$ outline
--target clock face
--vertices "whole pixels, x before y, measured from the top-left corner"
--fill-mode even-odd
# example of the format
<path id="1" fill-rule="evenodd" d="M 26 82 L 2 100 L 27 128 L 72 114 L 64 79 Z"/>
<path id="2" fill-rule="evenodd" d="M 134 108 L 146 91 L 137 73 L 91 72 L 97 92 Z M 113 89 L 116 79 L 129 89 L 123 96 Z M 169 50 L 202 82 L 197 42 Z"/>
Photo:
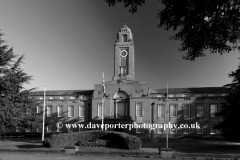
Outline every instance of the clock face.
<path id="1" fill-rule="evenodd" d="M 122 50 L 120 53 L 121 58 L 122 57 L 126 57 L 128 54 L 126 50 Z"/>

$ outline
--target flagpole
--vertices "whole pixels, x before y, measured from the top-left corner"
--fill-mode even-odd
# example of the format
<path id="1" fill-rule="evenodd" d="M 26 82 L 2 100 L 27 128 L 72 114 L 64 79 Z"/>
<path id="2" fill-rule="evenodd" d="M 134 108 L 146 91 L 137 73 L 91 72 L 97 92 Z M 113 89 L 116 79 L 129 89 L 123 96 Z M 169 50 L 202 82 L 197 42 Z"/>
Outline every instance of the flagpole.
<path id="1" fill-rule="evenodd" d="M 105 95 L 105 91 L 104 78 L 104 71 L 102 74 L 102 78 L 103 92 L 102 105 L 102 131 L 104 129 L 103 124 L 104 126 L 104 109 Z"/>
<path id="2" fill-rule="evenodd" d="M 166 148 L 168 148 L 168 135 L 169 127 L 168 125 L 166 136 Z M 168 105 L 168 82 L 167 84 L 167 104 L 168 110 L 170 109 Z M 167 122 L 169 122 L 169 111 L 167 113 Z"/>
<path id="3" fill-rule="evenodd" d="M 42 141 L 44 141 L 44 132 L 45 128 L 44 130 L 45 124 L 45 101 L 46 91 L 46 87 L 44 84 L 44 102 L 43 106 L 44 104 L 43 109 L 43 120 L 42 133 Z"/>

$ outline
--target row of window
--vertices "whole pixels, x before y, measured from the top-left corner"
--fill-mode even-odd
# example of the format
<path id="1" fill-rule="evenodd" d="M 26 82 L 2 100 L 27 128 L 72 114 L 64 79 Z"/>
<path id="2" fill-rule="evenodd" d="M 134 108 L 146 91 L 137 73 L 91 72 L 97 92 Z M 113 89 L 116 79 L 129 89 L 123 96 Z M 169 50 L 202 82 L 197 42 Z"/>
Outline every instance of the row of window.
<path id="1" fill-rule="evenodd" d="M 170 104 L 169 107 L 170 117 L 177 117 L 178 113 L 178 105 L 176 104 Z M 136 102 L 136 116 L 139 117 L 143 117 L 144 115 L 143 104 L 142 102 L 138 102 L 137 104 Z M 190 111 L 191 109 L 191 105 L 189 104 L 183 104 L 182 109 L 183 117 L 190 117 L 191 113 Z M 204 104 L 197 104 L 196 107 L 196 117 L 203 117 L 204 115 Z M 165 113 L 165 104 L 157 104 L 157 109 L 158 117 L 164 117 Z M 217 104 L 210 104 L 210 117 L 216 117 L 215 114 L 218 110 L 218 108 Z M 98 116 L 101 117 L 102 115 L 102 103 L 98 103 Z"/>
<path id="2" fill-rule="evenodd" d="M 192 130 L 196 131 L 197 134 L 203 134 L 203 126 L 202 124 L 198 124 L 200 125 L 200 128 L 193 129 L 187 128 L 176 129 L 172 128 L 168 130 L 170 131 L 167 131 L 171 134 L 181 133 L 184 134 L 190 134 Z M 210 134 L 216 134 L 220 132 L 218 130 L 213 128 L 214 124 L 210 124 L 209 126 L 210 132 Z M 164 132 L 163 128 L 157 128 L 157 133 L 161 134 L 165 134 L 166 133 L 166 129 Z M 144 133 L 144 129 L 142 128 L 137 128 L 136 131 L 136 133 Z M 207 127 L 206 129 L 208 129 Z"/>
<path id="3" fill-rule="evenodd" d="M 67 113 L 68 117 L 74 117 L 74 106 L 67 106 Z M 80 117 L 84 117 L 85 115 L 85 107 L 83 106 L 78 106 L 78 116 Z M 52 117 L 53 111 L 53 106 L 46 106 L 46 116 L 48 117 Z M 57 117 L 63 117 L 63 106 L 56 106 L 57 108 Z M 41 106 L 37 106 L 37 113 L 41 113 L 43 111 L 43 107 Z"/>
<path id="4" fill-rule="evenodd" d="M 51 96 L 50 97 L 46 97 L 47 100 L 51 100 L 58 99 L 62 100 L 66 99 L 62 96 L 58 97 L 58 98 Z M 67 99 L 73 100 L 77 99 L 78 98 L 72 96 L 68 98 Z M 40 100 L 43 100 L 45 98 L 43 97 L 39 97 Z M 83 99 L 83 96 L 79 96 L 79 99 Z M 30 98 L 31 98 L 31 97 L 30 96 Z"/>
<path id="5" fill-rule="evenodd" d="M 213 94 L 203 95 L 198 94 L 196 95 L 195 96 L 195 97 L 199 97 L 206 96 L 211 97 L 220 96 L 224 97 L 228 95 L 226 94 L 219 94 L 221 95 L 217 94 Z M 173 97 L 189 97 L 189 95 L 184 94 L 180 95 L 168 94 L 168 97 L 172 98 Z M 167 97 L 166 94 L 158 94 L 157 97 Z"/>
<path id="6" fill-rule="evenodd" d="M 219 100 L 223 100 L 223 98 L 219 98 L 215 97 L 216 98 L 213 97 L 209 99 L 211 100 L 215 100 L 213 101 Z M 168 101 L 175 101 L 179 101 L 179 98 L 170 98 L 172 99 L 168 99 Z M 197 98 L 197 101 L 202 101 L 206 100 L 206 98 Z M 191 101 L 191 98 L 183 98 L 183 101 Z M 158 101 L 167 101 L 166 99 L 158 99 Z"/>
<path id="7" fill-rule="evenodd" d="M 170 104 L 169 107 L 170 117 L 177 117 L 178 113 L 178 105 L 176 104 Z M 139 103 L 140 102 L 136 103 L 136 116 L 141 117 L 143 117 L 144 112 L 142 103 L 141 102 Z M 183 104 L 182 109 L 183 117 L 190 117 L 190 111 L 191 105 L 189 104 Z M 164 117 L 165 113 L 165 104 L 157 104 L 157 109 L 158 117 Z M 204 105 L 202 104 L 197 104 L 196 106 L 197 114 L 196 112 L 196 117 L 203 117 L 204 113 Z M 217 113 L 217 108 L 218 108 L 217 104 L 210 104 L 210 117 L 215 117 L 215 113 Z"/>
<path id="8" fill-rule="evenodd" d="M 46 124 L 45 127 L 45 131 L 48 132 L 63 132 L 63 129 L 61 128 L 55 128 L 53 124 Z M 29 129 L 25 129 L 25 132 L 42 132 L 42 127 L 37 128 L 36 130 L 32 130 L 32 131 Z M 67 132 L 71 132 L 76 131 L 75 128 L 71 127 L 66 129 L 69 131 Z M 21 129 L 21 130 L 17 128 L 16 131 L 17 132 L 24 132 L 24 129 Z M 82 128 L 78 127 L 78 131 L 81 131 L 85 129 Z"/>

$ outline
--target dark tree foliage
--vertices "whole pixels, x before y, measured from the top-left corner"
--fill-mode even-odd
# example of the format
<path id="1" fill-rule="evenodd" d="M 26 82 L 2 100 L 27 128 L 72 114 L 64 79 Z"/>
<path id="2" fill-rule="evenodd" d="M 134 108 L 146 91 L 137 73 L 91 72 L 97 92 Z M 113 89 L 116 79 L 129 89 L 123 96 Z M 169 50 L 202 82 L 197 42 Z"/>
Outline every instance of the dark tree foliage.
<path id="1" fill-rule="evenodd" d="M 203 52 L 208 49 L 212 53 L 217 53 L 221 55 L 224 53 L 229 52 L 236 49 L 240 49 L 238 44 L 240 39 L 240 1 L 236 0 L 160 0 L 165 7 L 162 11 L 158 10 L 157 16 L 160 21 L 157 28 L 163 28 L 167 30 L 172 29 L 178 32 L 169 39 L 180 40 L 181 42 L 179 49 L 181 51 L 185 51 L 186 55 L 182 59 L 191 60 L 195 60 L 195 58 L 200 57 L 206 56 Z M 130 6 L 130 10 L 129 10 L 132 14 L 137 12 L 137 6 L 142 6 L 145 2 L 145 0 L 104 0 L 110 5 L 108 6 L 113 6 L 117 3 L 123 2 L 126 8 Z"/>
<path id="2" fill-rule="evenodd" d="M 0 32 L 0 73 L 6 76 L 1 76 L 0 83 L 0 134 L 6 132 L 18 129 L 25 129 L 32 130 L 38 127 L 38 121 L 40 120 L 40 116 L 36 114 L 35 103 L 34 99 L 31 99 L 30 93 L 35 89 L 24 89 L 23 84 L 30 81 L 32 77 L 27 75 L 20 66 L 25 55 L 18 56 L 13 53 L 13 48 L 8 49 L 8 46 L 4 44 L 6 42 L 2 38 L 3 34 Z"/>
<path id="3" fill-rule="evenodd" d="M 221 105 L 221 111 L 216 114 L 218 116 L 222 117 L 222 119 L 216 126 L 215 124 L 215 128 L 220 130 L 224 137 L 231 140 L 240 140 L 240 128 L 239 124 L 240 120 L 240 99 L 239 101 L 240 95 L 240 64 L 235 72 L 231 72 L 229 75 L 229 77 L 233 78 L 232 83 L 224 86 L 227 87 L 230 89 L 230 92 L 226 98 L 226 99 Z"/>

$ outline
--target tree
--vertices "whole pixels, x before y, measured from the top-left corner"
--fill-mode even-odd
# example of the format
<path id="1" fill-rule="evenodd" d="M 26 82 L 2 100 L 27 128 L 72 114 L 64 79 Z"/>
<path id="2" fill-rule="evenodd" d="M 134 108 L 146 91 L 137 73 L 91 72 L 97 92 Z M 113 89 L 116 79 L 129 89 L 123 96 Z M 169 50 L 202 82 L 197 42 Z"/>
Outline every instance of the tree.
<path id="1" fill-rule="evenodd" d="M 31 93 L 34 89 L 24 89 L 23 84 L 28 83 L 33 78 L 27 75 L 20 66 L 25 55 L 19 56 L 15 55 L 12 48 L 8 49 L 8 46 L 4 44 L 6 42 L 2 38 L 3 34 L 0 32 L 0 73 L 5 75 L 4 77 L 2 76 L 0 80 L 0 132 L 2 133 L 17 129 L 28 129 L 32 130 L 38 127 L 38 121 L 40 120 L 40 116 L 36 115 L 35 108 L 35 103 L 34 99 L 30 99 Z"/>
<path id="2" fill-rule="evenodd" d="M 182 45 L 179 48 L 180 51 L 186 51 L 186 55 L 182 59 L 189 60 L 195 60 L 195 58 L 200 57 L 206 56 L 203 52 L 206 50 L 210 50 L 210 54 L 213 53 L 217 53 L 221 55 L 224 53 L 229 52 L 236 49 L 240 49 L 239 45 L 240 37 L 240 1 L 230 0 L 160 0 L 165 7 L 162 11 L 158 11 L 157 16 L 160 21 L 157 28 L 163 28 L 167 30 L 172 29 L 178 32 L 169 39 L 180 40 Z M 137 6 L 142 6 L 145 2 L 145 0 L 104 0 L 111 6 L 115 6 L 115 4 L 123 2 L 126 8 L 130 6 L 130 10 L 129 10 L 132 14 L 137 12 Z"/>
<path id="3" fill-rule="evenodd" d="M 239 109 L 240 103 L 239 99 L 240 95 L 240 65 L 239 65 L 237 70 L 229 74 L 229 77 L 233 78 L 232 83 L 230 84 L 225 85 L 225 87 L 229 88 L 230 92 L 223 103 L 221 104 L 221 108 L 220 112 L 216 113 L 216 116 L 218 116 L 222 117 L 222 119 L 218 124 L 214 126 L 215 129 L 219 129 L 224 137 L 231 140 L 240 140 L 240 127 L 238 123 L 240 120 L 240 107 Z"/>

